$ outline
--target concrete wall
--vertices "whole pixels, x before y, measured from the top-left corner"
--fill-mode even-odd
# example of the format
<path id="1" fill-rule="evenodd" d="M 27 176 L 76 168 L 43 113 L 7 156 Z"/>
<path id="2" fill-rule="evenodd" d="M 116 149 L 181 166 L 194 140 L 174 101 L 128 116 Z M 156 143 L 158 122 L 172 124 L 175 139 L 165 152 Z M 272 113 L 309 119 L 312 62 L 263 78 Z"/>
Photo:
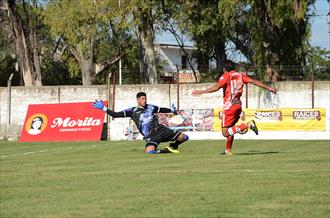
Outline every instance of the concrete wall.
<path id="1" fill-rule="evenodd" d="M 21 126 L 23 125 L 27 109 L 29 104 L 38 104 L 93 101 L 98 98 L 107 99 L 107 90 L 106 86 L 101 85 L 99 86 L 56 86 L 34 87 L 12 87 L 11 120 L 12 125 Z M 311 108 L 311 86 L 310 82 L 280 82 L 276 84 L 279 89 L 278 95 L 274 95 L 264 92 L 257 87 L 249 85 L 248 90 L 248 108 Z M 148 103 L 165 107 L 169 107 L 172 102 L 176 103 L 177 96 L 176 91 L 176 85 L 162 84 L 160 85 L 126 85 L 116 86 L 115 110 L 121 110 L 136 105 L 135 96 L 137 92 L 142 91 L 146 92 L 148 96 Z M 317 81 L 315 84 L 315 107 L 326 108 L 327 114 L 327 132 L 287 132 L 283 133 L 275 132 L 265 132 L 260 134 L 257 138 L 264 139 L 272 138 L 285 139 L 330 139 L 330 130 L 329 126 L 330 116 L 330 85 L 329 81 Z M 214 84 L 180 84 L 180 109 L 186 109 L 192 108 L 197 109 L 205 109 L 209 108 L 222 107 L 222 91 L 197 97 L 190 96 L 193 89 L 204 89 Z M 0 129 L 3 135 L 6 130 L 8 101 L 8 92 L 6 88 L 0 88 Z M 112 139 L 125 139 L 124 130 L 128 123 L 128 119 L 115 119 L 111 124 L 112 129 L 111 133 Z M 198 133 L 197 132 L 188 133 L 192 138 L 197 139 L 208 138 L 213 139 L 222 138 L 221 134 L 216 132 Z M 251 134 L 236 137 L 251 138 L 256 138 Z M 242 98 L 244 108 L 246 97 L 244 92 Z"/>

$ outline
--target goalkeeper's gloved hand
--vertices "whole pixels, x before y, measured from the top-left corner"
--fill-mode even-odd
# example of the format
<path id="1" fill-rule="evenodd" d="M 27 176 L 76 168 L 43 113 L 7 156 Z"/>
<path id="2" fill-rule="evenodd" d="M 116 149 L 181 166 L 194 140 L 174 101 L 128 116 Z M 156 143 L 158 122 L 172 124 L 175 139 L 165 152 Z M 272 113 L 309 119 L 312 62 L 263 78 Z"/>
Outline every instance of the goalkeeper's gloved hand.
<path id="1" fill-rule="evenodd" d="M 171 107 L 171 110 L 174 115 L 177 115 L 177 111 L 175 106 L 174 103 L 173 103 Z"/>
<path id="2" fill-rule="evenodd" d="M 102 110 L 106 112 L 107 111 L 107 107 L 105 107 L 103 101 L 101 100 L 97 101 L 99 100 L 95 100 L 95 102 L 93 102 L 92 106 L 97 109 L 98 109 Z"/>

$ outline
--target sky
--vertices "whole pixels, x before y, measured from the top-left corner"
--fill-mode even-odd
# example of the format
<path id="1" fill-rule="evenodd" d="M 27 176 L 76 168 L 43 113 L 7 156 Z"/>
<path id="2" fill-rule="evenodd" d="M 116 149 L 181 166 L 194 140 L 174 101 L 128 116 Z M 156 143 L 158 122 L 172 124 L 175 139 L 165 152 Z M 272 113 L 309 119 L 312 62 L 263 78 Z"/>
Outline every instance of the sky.
<path id="1" fill-rule="evenodd" d="M 316 11 L 317 16 L 312 20 L 312 30 L 311 45 L 314 46 L 318 46 L 327 50 L 330 50 L 330 25 L 329 27 L 330 18 L 326 15 L 328 14 L 330 9 L 330 4 L 326 1 L 328 0 L 317 0 L 315 5 Z"/>
<path id="2" fill-rule="evenodd" d="M 317 16 L 315 17 L 311 20 L 312 26 L 311 37 L 310 42 L 313 47 L 318 46 L 324 49 L 329 50 L 330 50 L 330 25 L 329 27 L 330 18 L 326 15 L 328 14 L 330 9 L 330 4 L 326 1 L 328 0 L 316 0 L 315 7 L 315 12 Z M 156 37 L 156 42 L 159 43 L 177 44 L 177 43 L 174 37 L 169 33 L 164 33 L 162 34 L 158 34 Z M 185 40 L 185 45 L 191 45 L 193 44 L 187 37 Z M 237 56 L 243 56 L 240 54 L 235 54 L 233 55 L 237 58 Z M 240 60 L 244 59 L 244 57 L 239 57 L 238 59 Z"/>

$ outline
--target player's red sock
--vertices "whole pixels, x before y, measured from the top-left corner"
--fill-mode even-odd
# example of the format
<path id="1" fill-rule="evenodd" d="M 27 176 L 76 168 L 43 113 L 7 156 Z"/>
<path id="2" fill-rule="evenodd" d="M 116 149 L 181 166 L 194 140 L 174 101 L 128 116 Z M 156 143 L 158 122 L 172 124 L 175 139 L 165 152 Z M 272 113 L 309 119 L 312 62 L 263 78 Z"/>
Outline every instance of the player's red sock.
<path id="1" fill-rule="evenodd" d="M 234 136 L 229 136 L 225 138 L 227 139 L 226 142 L 226 147 L 227 151 L 231 151 L 232 146 L 234 138 Z"/>
<path id="2" fill-rule="evenodd" d="M 228 134 L 232 136 L 237 133 L 244 133 L 245 130 L 249 128 L 247 124 L 243 123 L 239 124 L 241 125 L 235 126 L 228 128 Z"/>

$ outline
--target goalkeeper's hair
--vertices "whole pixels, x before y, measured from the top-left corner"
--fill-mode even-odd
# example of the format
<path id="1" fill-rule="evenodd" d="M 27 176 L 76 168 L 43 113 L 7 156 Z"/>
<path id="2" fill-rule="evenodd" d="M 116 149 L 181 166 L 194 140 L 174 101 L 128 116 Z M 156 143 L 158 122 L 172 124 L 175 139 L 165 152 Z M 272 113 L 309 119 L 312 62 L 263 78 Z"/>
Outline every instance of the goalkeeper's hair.
<path id="1" fill-rule="evenodd" d="M 234 70 L 235 70 L 236 66 L 236 65 L 233 61 L 229 60 L 226 60 L 224 63 L 224 69 L 228 72 Z"/>
<path id="2" fill-rule="evenodd" d="M 136 97 L 137 99 L 143 96 L 147 97 L 146 96 L 146 93 L 144 92 L 140 92 L 138 93 L 137 93 Z"/>

